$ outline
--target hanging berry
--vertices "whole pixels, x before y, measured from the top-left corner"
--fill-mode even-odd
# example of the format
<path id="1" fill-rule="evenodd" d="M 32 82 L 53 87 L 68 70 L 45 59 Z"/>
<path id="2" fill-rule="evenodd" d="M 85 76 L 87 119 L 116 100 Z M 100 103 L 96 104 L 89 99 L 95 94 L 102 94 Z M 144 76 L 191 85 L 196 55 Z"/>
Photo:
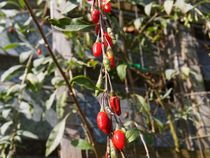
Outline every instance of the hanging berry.
<path id="1" fill-rule="evenodd" d="M 98 113 L 96 121 L 97 121 L 98 128 L 106 134 L 109 134 L 111 130 L 111 122 L 106 112 L 102 111 Z"/>
<path id="2" fill-rule="evenodd" d="M 96 24 L 97 23 L 99 22 L 100 11 L 96 9 L 94 9 L 93 11 L 92 9 L 91 16 L 92 22 Z"/>
<path id="3" fill-rule="evenodd" d="M 121 116 L 121 111 L 120 100 L 118 96 L 111 96 L 109 100 L 110 107 L 113 112 L 119 116 L 120 114 Z"/>
<path id="4" fill-rule="evenodd" d="M 111 11 L 111 3 L 109 2 L 103 1 L 101 6 L 102 10 L 106 13 L 110 13 Z"/>
<path id="5" fill-rule="evenodd" d="M 125 147 L 125 137 L 124 133 L 120 130 L 115 130 L 113 136 L 112 137 L 112 141 L 116 149 L 121 150 Z"/>
<path id="6" fill-rule="evenodd" d="M 102 46 L 101 42 L 95 42 L 92 48 L 93 55 L 96 57 L 97 57 L 101 56 L 102 50 Z"/>

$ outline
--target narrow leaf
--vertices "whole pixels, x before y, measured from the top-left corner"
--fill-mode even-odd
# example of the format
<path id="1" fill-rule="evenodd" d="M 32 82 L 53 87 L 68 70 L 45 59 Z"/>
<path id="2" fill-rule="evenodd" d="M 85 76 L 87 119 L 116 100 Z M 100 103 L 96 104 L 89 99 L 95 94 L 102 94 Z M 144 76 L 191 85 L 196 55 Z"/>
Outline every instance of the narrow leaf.
<path id="1" fill-rule="evenodd" d="M 150 16 L 153 3 L 152 2 L 148 4 L 147 4 L 144 9 L 146 15 L 149 16 Z"/>
<path id="2" fill-rule="evenodd" d="M 91 150 L 92 148 L 92 146 L 87 140 L 83 139 L 75 139 L 71 141 L 71 144 L 76 147 L 81 149 L 82 150 Z"/>
<path id="3" fill-rule="evenodd" d="M 131 129 L 125 132 L 127 133 L 125 134 L 127 142 L 129 143 L 134 141 L 139 137 L 139 133 L 138 129 Z"/>
<path id="4" fill-rule="evenodd" d="M 10 124 L 11 126 L 13 122 L 11 121 L 9 121 L 5 123 L 1 126 L 0 131 L 1 131 L 1 135 L 4 135 L 7 130 L 10 126 Z"/>
<path id="5" fill-rule="evenodd" d="M 78 75 L 80 76 L 77 76 L 73 78 L 72 79 L 70 82 L 70 83 L 73 87 L 74 84 L 76 84 L 80 86 L 90 90 L 94 90 L 97 89 L 95 85 L 88 77 L 82 75 Z"/>
<path id="6" fill-rule="evenodd" d="M 147 113 L 150 113 L 150 106 L 142 96 L 137 94 L 134 94 L 135 97 L 140 104 Z"/>
<path id="7" fill-rule="evenodd" d="M 19 59 L 20 63 L 22 63 L 26 61 L 30 56 L 32 53 L 31 51 L 26 51 L 28 52 L 24 52 L 20 54 Z"/>
<path id="8" fill-rule="evenodd" d="M 173 0 L 166 0 L 164 3 L 164 8 L 167 14 L 170 15 L 170 14 L 172 10 L 173 4 Z"/>
<path id="9" fill-rule="evenodd" d="M 49 98 L 46 102 L 46 110 L 49 110 L 52 106 L 54 102 L 56 94 L 56 91 L 53 91 L 55 92 L 51 94 Z"/>
<path id="10" fill-rule="evenodd" d="M 19 133 L 17 134 L 28 138 L 34 139 L 38 139 L 38 136 L 33 133 L 29 131 L 26 131 L 20 130 L 16 133 Z"/>
<path id="11" fill-rule="evenodd" d="M 4 47 L 3 48 L 4 51 L 11 50 L 9 49 L 14 49 L 20 45 L 19 43 L 13 43 L 9 44 Z"/>
<path id="12" fill-rule="evenodd" d="M 7 80 L 9 80 L 13 77 L 18 73 L 18 69 L 19 71 L 21 67 L 22 69 L 22 65 L 16 65 L 10 68 L 2 74 L 1 79 L 2 83 L 3 82 Z"/>
<path id="13" fill-rule="evenodd" d="M 70 114 L 70 113 L 66 115 L 64 119 L 59 122 L 53 129 L 50 134 L 46 143 L 46 150 L 45 155 L 46 157 L 50 155 L 56 148 L 59 145 L 64 133 L 66 121 L 68 117 Z"/>

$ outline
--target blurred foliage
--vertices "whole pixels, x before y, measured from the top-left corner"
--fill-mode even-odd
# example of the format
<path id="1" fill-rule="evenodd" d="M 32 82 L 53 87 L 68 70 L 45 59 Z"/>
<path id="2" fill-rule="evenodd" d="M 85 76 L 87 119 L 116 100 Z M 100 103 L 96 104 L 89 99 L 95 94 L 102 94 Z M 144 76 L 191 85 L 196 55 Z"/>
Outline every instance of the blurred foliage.
<path id="1" fill-rule="evenodd" d="M 128 71 L 134 70 L 143 78 L 143 82 L 148 84 L 151 87 L 146 96 L 141 95 L 137 92 L 133 91 L 127 97 L 130 103 L 136 107 L 137 114 L 141 115 L 143 122 L 139 122 L 135 120 L 125 122 L 124 126 L 129 129 L 126 133 L 127 141 L 132 142 L 139 138 L 139 132 L 144 134 L 146 140 L 153 140 L 153 136 L 167 131 L 170 123 L 174 122 L 180 119 L 191 120 L 191 106 L 186 106 L 184 111 L 171 107 L 166 107 L 166 103 L 170 101 L 173 88 L 157 87 L 157 82 L 153 83 L 149 74 L 159 75 L 164 74 L 164 79 L 169 81 L 177 76 L 181 75 L 184 80 L 194 73 L 189 68 L 183 67 L 182 71 L 165 67 L 145 67 L 139 60 L 139 51 L 149 54 L 159 49 L 157 45 L 164 41 L 167 31 L 172 29 L 178 35 L 181 27 L 191 30 L 194 25 L 200 25 L 205 35 L 210 37 L 210 19 L 209 4 L 208 0 L 195 0 L 191 1 L 177 0 L 156 1 L 154 0 L 129 0 L 121 3 L 133 6 L 137 10 L 125 10 L 125 20 L 123 25 L 119 23 L 118 18 L 120 10 L 113 2 L 113 12 L 107 20 L 114 33 L 114 53 L 116 57 L 117 68 L 110 73 L 113 80 L 120 83 L 128 79 Z M 32 19 L 28 14 L 23 0 L 7 0 L 0 3 L 0 33 L 8 35 L 10 42 L 6 45 L 0 46 L 0 52 L 4 55 L 10 55 L 11 50 L 15 50 L 19 59 L 19 64 L 11 67 L 1 75 L 1 82 L 6 84 L 0 91 L 0 151 L 3 158 L 11 158 L 16 151 L 16 147 L 17 143 L 21 142 L 22 137 L 26 137 L 34 139 L 39 138 L 33 132 L 26 131 L 22 128 L 21 115 L 31 120 L 33 116 L 33 109 L 35 104 L 40 104 L 44 113 L 55 106 L 59 119 L 64 118 L 53 130 L 48 140 L 46 155 L 49 155 L 58 145 L 63 134 L 66 120 L 68 116 L 64 117 L 64 109 L 66 105 L 67 94 L 63 93 L 60 97 L 56 97 L 58 89 L 64 85 L 63 79 L 55 74 L 56 68 L 54 63 L 45 50 L 43 41 L 40 36 L 36 35 L 39 39 L 34 41 L 30 41 L 30 37 L 37 33 L 36 29 L 33 24 Z M 44 28 L 52 26 L 53 28 L 63 32 L 67 38 L 71 43 L 73 56 L 70 60 L 66 60 L 62 55 L 56 54 L 57 59 L 65 72 L 72 71 L 76 75 L 82 75 L 84 71 L 88 69 L 89 73 L 96 74 L 99 70 L 100 60 L 95 59 L 91 52 L 91 47 L 96 38 L 95 31 L 93 26 L 90 21 L 90 4 L 83 1 L 67 1 L 66 8 L 60 11 L 65 17 L 61 19 L 50 19 L 48 13 L 49 5 L 49 1 L 42 0 L 32 1 L 37 18 Z M 71 82 L 90 90 L 102 90 L 94 85 L 97 78 L 95 75 L 87 77 L 75 76 Z M 172 120 L 162 121 L 156 116 L 152 112 L 150 103 L 155 102 L 160 105 L 167 115 L 174 113 Z M 90 145 L 85 139 L 72 140 L 72 144 L 83 149 L 91 149 Z M 49 28 L 44 31 L 49 39 L 53 29 Z M 125 92 L 120 89 L 117 93 L 125 97 Z M 42 48 L 42 55 L 36 53 L 38 48 Z M 58 0 L 57 4 L 63 2 Z M 137 87 L 140 84 L 135 83 Z"/>

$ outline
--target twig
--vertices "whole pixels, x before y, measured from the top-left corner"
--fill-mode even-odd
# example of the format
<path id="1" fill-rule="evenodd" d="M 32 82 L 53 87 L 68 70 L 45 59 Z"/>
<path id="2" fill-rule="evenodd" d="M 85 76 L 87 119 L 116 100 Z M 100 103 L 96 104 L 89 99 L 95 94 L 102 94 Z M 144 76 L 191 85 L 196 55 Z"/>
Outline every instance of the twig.
<path id="1" fill-rule="evenodd" d="M 54 62 L 58 69 L 65 82 L 67 87 L 69 91 L 69 93 L 76 106 L 78 113 L 84 126 L 87 130 L 88 135 L 91 142 L 93 146 L 93 148 L 96 158 L 100 157 L 96 149 L 96 144 L 94 139 L 91 133 L 91 128 L 86 118 L 79 105 L 79 103 L 75 95 L 67 77 L 65 73 L 62 69 L 57 60 L 52 50 L 44 33 L 33 11 L 28 1 L 29 0 L 24 0 L 25 3 L 28 10 L 29 11 L 32 18 L 36 25 L 41 36 L 42 37 L 45 44 L 45 46 Z"/>
<path id="2" fill-rule="evenodd" d="M 140 133 L 140 137 L 145 149 L 146 153 L 146 157 L 149 158 L 150 158 L 149 151 L 145 142 L 143 135 Z"/>

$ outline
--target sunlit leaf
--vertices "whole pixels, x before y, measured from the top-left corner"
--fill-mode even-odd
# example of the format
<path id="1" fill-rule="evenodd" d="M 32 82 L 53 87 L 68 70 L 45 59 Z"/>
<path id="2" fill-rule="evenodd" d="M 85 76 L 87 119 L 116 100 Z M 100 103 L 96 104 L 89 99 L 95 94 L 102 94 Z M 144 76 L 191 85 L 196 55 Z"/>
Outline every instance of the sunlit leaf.
<path id="1" fill-rule="evenodd" d="M 138 137 L 139 139 L 139 130 L 134 128 L 135 129 L 130 129 L 126 131 L 125 136 L 128 143 L 135 141 Z"/>
<path id="2" fill-rule="evenodd" d="M 3 50 L 6 51 L 11 50 L 9 49 L 14 49 L 20 45 L 19 43 L 11 43 L 3 47 Z"/>
<path id="3" fill-rule="evenodd" d="M 34 54 L 30 51 L 26 51 L 28 52 L 22 52 L 19 57 L 20 64 L 21 63 L 22 63 L 26 61 L 30 56 L 30 55 Z"/>
<path id="4" fill-rule="evenodd" d="M 177 71 L 174 69 L 166 69 L 165 71 L 165 75 L 167 80 L 171 80 L 176 74 L 177 76 Z"/>
<path id="5" fill-rule="evenodd" d="M 152 2 L 148 4 L 147 4 L 144 9 L 146 15 L 150 16 L 153 3 Z"/>
<path id="6" fill-rule="evenodd" d="M 92 81 L 92 80 L 85 76 L 81 75 L 77 76 L 73 78 L 72 79 L 70 82 L 71 86 L 72 85 L 76 84 L 80 86 L 90 90 L 94 90 L 97 89 L 97 88 L 93 82 Z"/>
<path id="7" fill-rule="evenodd" d="M 67 114 L 65 118 L 58 123 L 53 129 L 50 134 L 46 143 L 46 150 L 45 155 L 46 157 L 50 155 L 56 148 L 59 145 L 64 133 L 66 121 L 68 117 L 70 114 L 71 113 Z"/>
<path id="8" fill-rule="evenodd" d="M 127 68 L 127 64 L 121 64 L 117 66 L 117 73 L 121 81 L 125 80 Z"/>
<path id="9" fill-rule="evenodd" d="M 164 3 L 164 8 L 167 14 L 169 15 L 171 13 L 173 5 L 173 0 L 166 0 Z"/>
<path id="10" fill-rule="evenodd" d="M 29 131 L 26 131 L 20 130 L 16 132 L 18 133 L 17 134 L 21 136 L 22 136 L 33 139 L 38 139 L 38 136 L 33 133 Z"/>
<path id="11" fill-rule="evenodd" d="M 70 32 L 79 31 L 86 29 L 92 26 L 93 25 L 87 24 L 78 20 L 76 21 L 77 20 L 73 21 L 72 19 L 67 18 L 64 18 L 60 19 L 50 19 L 49 22 L 54 26 L 56 27 L 54 28 L 60 31 L 66 31 Z"/>
<path id="12" fill-rule="evenodd" d="M 76 147 L 82 150 L 92 150 L 92 146 L 87 140 L 83 139 L 75 139 L 71 141 L 71 144 Z"/>
<path id="13" fill-rule="evenodd" d="M 145 97 L 140 96 L 142 95 L 134 94 L 134 96 L 137 100 L 139 104 L 140 102 L 140 104 L 147 113 L 150 113 L 150 106 L 146 101 L 144 98 Z"/>
<path id="14" fill-rule="evenodd" d="M 5 133 L 12 124 L 14 122 L 11 121 L 9 121 L 7 122 L 2 125 L 1 124 L 0 131 L 3 136 Z"/>
<path id="15" fill-rule="evenodd" d="M 1 75 L 1 81 L 3 82 L 7 80 L 9 80 L 14 77 L 14 76 L 18 74 L 19 71 L 22 67 L 22 65 L 16 65 L 12 67 L 11 67 L 7 70 Z"/>
<path id="16" fill-rule="evenodd" d="M 55 100 L 56 95 L 56 91 L 54 91 L 50 96 L 49 98 L 46 102 L 46 110 L 49 110 L 52 106 Z"/>

